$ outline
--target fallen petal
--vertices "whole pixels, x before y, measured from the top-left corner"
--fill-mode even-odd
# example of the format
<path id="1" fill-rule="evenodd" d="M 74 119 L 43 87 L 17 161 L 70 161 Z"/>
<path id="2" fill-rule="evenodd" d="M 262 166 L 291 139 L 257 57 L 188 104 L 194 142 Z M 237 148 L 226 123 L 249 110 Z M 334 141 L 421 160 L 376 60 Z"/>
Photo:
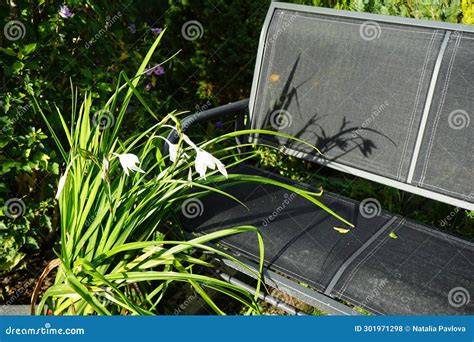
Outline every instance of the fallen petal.
<path id="1" fill-rule="evenodd" d="M 390 232 L 389 235 L 389 237 L 393 239 L 397 239 L 398 237 L 396 233 L 394 232 Z"/>
<path id="2" fill-rule="evenodd" d="M 350 229 L 341 228 L 337 227 L 334 227 L 332 228 L 342 234 L 346 234 L 346 233 L 350 232 Z"/>

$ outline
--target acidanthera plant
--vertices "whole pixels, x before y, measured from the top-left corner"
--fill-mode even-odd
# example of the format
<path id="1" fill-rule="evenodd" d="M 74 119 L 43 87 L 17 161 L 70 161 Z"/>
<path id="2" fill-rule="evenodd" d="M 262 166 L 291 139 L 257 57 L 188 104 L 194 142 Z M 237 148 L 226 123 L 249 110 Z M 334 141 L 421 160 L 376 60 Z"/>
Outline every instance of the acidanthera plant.
<path id="1" fill-rule="evenodd" d="M 92 111 L 92 100 L 90 94 L 84 94 L 82 104 L 78 107 L 78 94 L 73 89 L 71 120 L 69 126 L 58 108 L 57 113 L 63 129 L 67 147 L 61 142 L 58 134 L 35 101 L 35 109 L 43 116 L 63 158 L 65 167 L 59 182 L 56 197 L 59 205 L 61 237 L 58 258 L 50 263 L 40 278 L 32 300 L 32 310 L 42 315 L 48 311 L 55 315 L 121 314 L 138 315 L 156 314 L 170 286 L 177 282 L 189 284 L 217 314 L 225 314 L 209 296 L 207 290 L 212 289 L 241 302 L 252 313 L 258 313 L 257 295 L 209 275 L 211 272 L 196 273 L 195 270 L 214 267 L 208 260 L 200 257 L 202 251 L 240 262 L 222 250 L 213 248 L 208 243 L 233 234 L 252 232 L 257 234 L 260 248 L 260 268 L 263 268 L 263 241 L 256 227 L 240 226 L 194 237 L 187 240 L 169 231 L 169 226 L 180 203 L 189 198 L 213 191 L 240 201 L 214 185 L 235 182 L 255 182 L 272 184 L 284 187 L 335 214 L 315 199 L 316 194 L 258 176 L 227 174 L 227 168 L 254 156 L 256 152 L 248 152 L 238 161 L 230 154 L 240 146 L 234 145 L 211 154 L 205 150 L 209 146 L 239 135 L 252 133 L 286 135 L 262 130 L 232 132 L 200 144 L 194 142 L 182 132 L 177 113 L 172 113 L 160 118 L 145 103 L 136 88 L 164 32 L 163 31 L 154 43 L 134 77 L 130 79 L 122 72 L 114 93 L 98 114 Z M 131 97 L 138 100 L 146 111 L 157 119 L 157 123 L 145 131 L 124 140 L 118 135 Z M 56 269 L 55 283 L 42 295 L 36 311 L 39 286 L 44 278 L 52 269 Z M 165 139 L 173 128 L 177 131 L 180 139 L 176 145 Z M 160 153 L 164 144 L 168 144 L 169 154 L 165 156 Z M 97 117 L 104 114 L 110 121 L 104 123 Z M 259 280 L 257 291 L 262 287 Z"/>

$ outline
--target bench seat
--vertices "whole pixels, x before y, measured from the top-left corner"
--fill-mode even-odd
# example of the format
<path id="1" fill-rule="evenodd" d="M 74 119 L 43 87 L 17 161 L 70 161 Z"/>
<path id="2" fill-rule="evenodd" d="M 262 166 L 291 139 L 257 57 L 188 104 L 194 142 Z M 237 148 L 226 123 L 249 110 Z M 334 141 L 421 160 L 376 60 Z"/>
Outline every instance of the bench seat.
<path id="1" fill-rule="evenodd" d="M 345 234 L 337 232 L 333 227 L 344 227 L 343 223 L 305 199 L 284 189 L 269 185 L 258 185 L 252 184 L 233 187 L 225 190 L 246 204 L 249 210 L 223 195 L 212 194 L 202 198 L 203 206 L 202 215 L 192 219 L 182 218 L 182 223 L 186 230 L 198 233 L 206 233 L 221 229 L 243 225 L 253 225 L 259 227 L 265 243 L 265 264 L 268 269 L 282 273 L 333 298 L 344 300 L 375 314 L 384 315 L 474 315 L 474 306 L 471 301 L 466 305 L 459 305 L 469 293 L 474 293 L 474 244 L 443 233 L 435 229 L 383 210 L 377 213 L 362 210 L 359 202 L 325 191 L 320 200 L 338 214 L 355 224 L 356 228 Z M 258 244 L 255 234 L 245 233 L 225 238 L 220 242 L 232 251 L 253 260 L 258 260 Z M 232 173 L 256 174 L 279 179 L 297 185 L 292 181 L 248 165 L 243 164 L 231 170 Z M 397 238 L 389 237 L 390 232 L 395 232 Z"/>

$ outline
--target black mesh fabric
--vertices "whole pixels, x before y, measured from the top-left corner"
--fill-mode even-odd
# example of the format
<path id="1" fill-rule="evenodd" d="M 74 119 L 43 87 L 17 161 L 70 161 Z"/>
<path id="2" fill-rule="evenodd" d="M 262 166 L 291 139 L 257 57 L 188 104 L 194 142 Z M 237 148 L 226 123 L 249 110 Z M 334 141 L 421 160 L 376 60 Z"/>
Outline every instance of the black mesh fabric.
<path id="1" fill-rule="evenodd" d="M 337 16 L 303 12 L 296 10 L 276 9 L 270 22 L 263 51 L 262 64 L 256 67 L 260 71 L 252 114 L 252 127 L 274 130 L 298 137 L 317 146 L 323 154 L 325 159 L 401 182 L 406 184 L 432 76 L 445 34 L 445 30 L 373 21 Z M 455 109 L 464 110 L 469 121 L 472 115 L 473 101 L 474 45 L 472 35 L 455 33 L 444 58 L 431 112 L 428 118 L 429 126 L 420 153 L 413 184 L 455 198 L 472 202 L 473 166 L 473 124 L 463 130 L 453 130 L 447 126 L 447 117 Z M 290 140 L 260 136 L 261 141 L 285 146 L 312 161 L 318 156 L 310 147 Z"/>
<path id="2" fill-rule="evenodd" d="M 468 299 L 474 292 L 474 245 L 416 223 L 399 219 L 394 230 L 399 239 L 393 239 L 386 235 L 382 235 L 361 255 L 353 261 L 351 269 L 344 273 L 334 290 L 332 295 L 360 306 L 372 312 L 379 314 L 430 315 L 440 314 L 447 315 L 472 315 L 474 311 L 474 303 Z"/>
<path id="3" fill-rule="evenodd" d="M 236 186 L 225 190 L 247 204 L 248 210 L 231 199 L 220 195 L 210 195 L 202 199 L 202 211 L 191 218 L 182 217 L 182 224 L 189 232 L 204 233 L 242 225 L 253 225 L 259 228 L 264 240 L 266 266 L 273 270 L 279 271 L 324 292 L 344 263 L 383 227 L 383 232 L 359 257 L 348 265 L 330 295 L 346 299 L 375 313 L 392 314 L 425 313 L 427 309 L 433 314 L 474 312 L 472 307 L 457 310 L 448 304 L 446 291 L 457 286 L 464 286 L 471 291 L 474 278 L 472 264 L 474 250 L 472 244 L 461 242 L 415 223 L 406 221 L 401 225 L 396 222 L 389 224 L 394 215 L 384 211 L 376 215 L 363 215 L 358 202 L 330 193 L 325 193 L 320 200 L 343 217 L 357 226 L 347 234 L 338 233 L 333 227 L 345 227 L 343 223 L 306 200 L 286 190 L 275 186 L 250 184 Z M 258 260 L 258 243 L 255 233 L 245 233 L 225 238 L 221 242 L 233 251 Z M 231 173 L 258 174 L 284 181 L 290 181 L 242 164 Z M 399 236 L 398 240 L 388 238 L 388 233 L 394 229 Z M 348 284 L 348 288 L 341 291 L 341 284 Z M 383 241 L 383 248 L 379 249 L 379 240 Z M 379 288 L 375 287 L 377 282 L 384 285 Z M 356 275 L 347 280 L 354 271 Z M 373 248 L 378 254 L 372 254 Z"/>
<path id="4" fill-rule="evenodd" d="M 410 160 L 432 71 L 443 37 L 444 32 L 434 30 L 376 23 L 372 24 L 357 20 L 277 10 L 270 25 L 254 112 L 254 127 L 262 127 L 288 133 L 316 145 L 327 159 L 398 180 L 406 180 Z M 299 151 L 314 153 L 309 148 L 280 138 L 279 143 Z M 364 29 L 368 36 L 364 36 Z"/>
<path id="5" fill-rule="evenodd" d="M 360 215 L 357 203 L 333 194 L 326 194 L 320 199 L 340 216 L 364 228 L 347 235 L 336 232 L 332 227 L 345 227 L 343 223 L 308 201 L 284 189 L 273 186 L 257 186 L 252 183 L 225 190 L 244 202 L 249 210 L 230 199 L 220 196 L 210 196 L 204 200 L 204 213 L 200 217 L 184 221 L 184 225 L 190 229 L 198 227 L 197 232 L 207 232 L 242 225 L 252 225 L 260 228 L 265 244 L 265 259 L 267 264 L 320 290 L 324 290 L 334 274 L 345 260 L 355 251 L 391 217 L 382 215 L 376 219 L 369 221 Z M 253 258 L 258 258 L 258 246 L 256 234 L 246 233 L 227 238 L 224 243 Z M 252 168 L 246 167 L 233 170 L 234 173 L 247 173 L 254 174 L 263 172 Z"/>
<path id="6" fill-rule="evenodd" d="M 432 104 L 428 122 L 423 139 L 413 181 L 418 186 L 471 202 L 474 201 L 474 65 L 474 35 L 466 33 L 456 33 L 451 36 L 443 61 Z"/>

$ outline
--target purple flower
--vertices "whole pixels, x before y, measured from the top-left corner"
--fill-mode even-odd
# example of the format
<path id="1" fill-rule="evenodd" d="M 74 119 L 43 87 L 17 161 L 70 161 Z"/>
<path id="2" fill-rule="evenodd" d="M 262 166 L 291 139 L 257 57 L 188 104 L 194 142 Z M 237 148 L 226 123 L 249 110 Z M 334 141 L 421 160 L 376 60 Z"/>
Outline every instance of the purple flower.
<path id="1" fill-rule="evenodd" d="M 154 73 L 155 73 L 156 76 L 159 76 L 164 74 L 165 73 L 164 68 L 160 65 L 158 65 L 155 69 Z"/>
<path id="2" fill-rule="evenodd" d="M 162 32 L 162 28 L 151 28 L 151 32 L 155 35 L 157 35 L 161 33 Z"/>
<path id="3" fill-rule="evenodd" d="M 224 123 L 220 121 L 218 121 L 215 123 L 215 127 L 218 128 L 218 129 L 223 127 L 224 125 Z"/>
<path id="4" fill-rule="evenodd" d="M 73 16 L 73 14 L 69 8 L 65 5 L 64 6 L 60 6 L 60 8 L 59 15 L 63 18 L 69 18 Z"/>
<path id="5" fill-rule="evenodd" d="M 164 68 L 160 65 L 156 63 L 155 63 L 153 67 L 149 69 L 146 73 L 148 76 L 152 75 L 159 76 L 164 74 L 165 73 Z"/>
<path id="6" fill-rule="evenodd" d="M 156 62 L 153 67 L 151 67 L 146 71 L 146 75 L 150 76 L 154 74 L 155 73 L 155 69 L 157 65 Z"/>
<path id="7" fill-rule="evenodd" d="M 133 23 L 128 26 L 128 30 L 133 34 L 137 33 L 136 32 L 136 25 Z"/>
<path id="8" fill-rule="evenodd" d="M 146 84 L 145 89 L 146 90 L 148 91 L 151 90 L 152 86 L 152 83 L 150 82 Z"/>

